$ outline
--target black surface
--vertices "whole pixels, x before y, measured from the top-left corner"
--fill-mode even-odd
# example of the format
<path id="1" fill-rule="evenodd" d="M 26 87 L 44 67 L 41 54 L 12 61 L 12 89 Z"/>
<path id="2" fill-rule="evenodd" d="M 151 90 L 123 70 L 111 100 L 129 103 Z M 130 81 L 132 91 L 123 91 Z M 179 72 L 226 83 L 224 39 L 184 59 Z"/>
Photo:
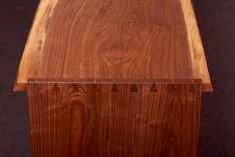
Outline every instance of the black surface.
<path id="1" fill-rule="evenodd" d="M 194 4 L 204 44 L 210 72 L 215 90 L 215 92 L 204 94 L 203 99 L 201 122 L 201 129 L 200 142 L 199 157 L 235 157 L 235 69 L 235 0 L 194 0 Z M 29 157 L 30 153 L 28 115 L 27 101 L 25 93 L 13 93 L 12 90 L 16 75 L 18 66 L 33 18 L 36 8 L 38 4 L 38 0 L 1 0 L 0 5 L 0 93 L 0 157 Z"/>
<path id="2" fill-rule="evenodd" d="M 203 99 L 201 122 L 200 149 L 199 148 L 200 157 L 235 157 L 235 0 L 194 0 L 195 7 L 199 25 L 204 45 L 210 72 L 215 91 L 214 93 L 208 94 L 204 94 Z"/>

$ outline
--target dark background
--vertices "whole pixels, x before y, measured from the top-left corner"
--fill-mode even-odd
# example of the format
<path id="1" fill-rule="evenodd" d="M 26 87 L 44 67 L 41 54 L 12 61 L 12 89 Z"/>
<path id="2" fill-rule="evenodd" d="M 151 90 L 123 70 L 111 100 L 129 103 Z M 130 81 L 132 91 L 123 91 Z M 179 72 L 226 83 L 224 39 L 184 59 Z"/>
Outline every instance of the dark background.
<path id="1" fill-rule="evenodd" d="M 210 72 L 215 91 L 214 93 L 204 93 L 203 100 L 201 122 L 201 131 L 200 138 L 199 157 L 235 157 L 235 0 L 194 0 L 194 4 L 202 37 L 204 45 Z M 30 151 L 28 117 L 27 99 L 25 93 L 13 93 L 12 90 L 16 75 L 18 66 L 23 50 L 39 0 L 1 0 L 0 5 L 0 157 L 30 157 Z"/>

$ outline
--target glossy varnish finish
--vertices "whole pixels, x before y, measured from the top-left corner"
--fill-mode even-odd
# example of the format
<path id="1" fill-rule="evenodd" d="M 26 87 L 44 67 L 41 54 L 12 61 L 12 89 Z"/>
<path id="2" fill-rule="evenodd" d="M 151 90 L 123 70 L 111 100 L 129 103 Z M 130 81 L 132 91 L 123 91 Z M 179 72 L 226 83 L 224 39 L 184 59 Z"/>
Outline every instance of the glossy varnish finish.
<path id="1" fill-rule="evenodd" d="M 202 92 L 212 91 L 212 87 L 202 44 L 191 0 L 41 0 L 21 61 L 14 91 L 27 91 L 29 104 L 30 131 L 33 157 L 177 157 L 196 157 L 198 144 L 200 108 Z"/>
<path id="2" fill-rule="evenodd" d="M 199 121 L 202 86 L 201 82 L 178 84 L 167 84 L 163 85 L 157 84 L 141 84 L 137 85 L 131 84 L 109 84 L 95 85 L 89 84 L 85 85 L 71 84 L 38 84 L 32 83 L 28 84 L 28 91 L 30 118 L 30 128 L 31 133 L 33 157 L 63 157 L 67 156 L 72 157 L 138 157 L 196 157 L 199 131 Z"/>
<path id="3" fill-rule="evenodd" d="M 204 92 L 212 89 L 202 46 L 190 0 L 78 0 L 42 0 L 38 9 L 32 29 L 22 59 L 20 66 L 17 80 L 15 90 L 25 90 L 25 86 L 30 78 L 38 81 L 37 82 L 53 80 L 56 82 L 63 80 L 78 83 L 83 81 L 92 83 L 107 80 L 102 82 L 114 82 L 114 80 L 127 81 L 144 80 L 144 82 L 148 82 L 153 79 L 170 80 L 173 82 L 177 79 L 202 79 Z M 194 36 L 197 39 L 193 40 Z"/>

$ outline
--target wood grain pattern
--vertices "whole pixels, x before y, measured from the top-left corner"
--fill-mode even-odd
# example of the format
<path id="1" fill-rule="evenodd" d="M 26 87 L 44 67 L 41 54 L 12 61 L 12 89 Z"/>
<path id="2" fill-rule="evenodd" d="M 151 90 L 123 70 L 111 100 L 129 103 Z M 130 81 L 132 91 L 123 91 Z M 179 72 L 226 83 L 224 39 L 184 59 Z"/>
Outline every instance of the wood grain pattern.
<path id="1" fill-rule="evenodd" d="M 28 39 L 22 57 L 19 68 L 16 82 L 14 88 L 15 91 L 22 91 L 26 89 L 25 87 L 29 77 L 34 75 L 35 76 L 39 69 L 39 67 L 41 60 L 42 53 L 42 49 L 44 45 L 46 36 L 46 29 L 49 18 L 52 16 L 53 9 L 56 5 L 58 0 L 41 0 L 39 5 L 37 11 Z"/>
<path id="2" fill-rule="evenodd" d="M 207 62 L 205 56 L 204 50 L 201 39 L 197 23 L 193 7 L 191 0 L 181 0 L 182 7 L 184 15 L 186 25 L 187 29 L 188 38 L 191 56 L 192 63 L 193 73 L 194 78 L 201 78 L 203 83 L 204 83 L 203 90 L 204 91 L 213 91 L 213 88 L 211 83 L 210 76 L 208 71 Z"/>
<path id="3" fill-rule="evenodd" d="M 188 32 L 197 28 L 196 22 L 190 22 L 191 18 L 186 18 L 192 13 L 192 7 L 188 0 L 102 0 L 41 0 L 30 35 L 21 62 L 15 87 L 15 91 L 24 90 L 30 78 L 36 79 L 40 84 L 40 80 L 55 80 L 55 82 L 61 82 L 58 80 L 85 80 L 91 83 L 99 82 L 101 80 L 107 80 L 114 82 L 113 80 L 129 81 L 142 80 L 146 82 L 153 79 L 170 80 L 174 83 L 175 79 L 202 79 L 204 87 L 210 85 L 210 82 L 205 59 L 199 40 L 200 36 L 196 36 L 194 41 Z M 205 92 L 209 90 L 208 88 L 203 88 Z M 196 44 L 197 48 L 193 48 Z"/>
<path id="4" fill-rule="evenodd" d="M 147 84 L 107 84 L 99 85 L 85 84 L 81 85 L 77 84 L 42 84 L 32 83 L 28 84 L 28 91 L 32 148 L 33 156 L 36 157 L 102 157 L 196 157 L 199 131 L 199 120 L 202 85 L 201 81 L 196 83 L 155 85 Z"/>

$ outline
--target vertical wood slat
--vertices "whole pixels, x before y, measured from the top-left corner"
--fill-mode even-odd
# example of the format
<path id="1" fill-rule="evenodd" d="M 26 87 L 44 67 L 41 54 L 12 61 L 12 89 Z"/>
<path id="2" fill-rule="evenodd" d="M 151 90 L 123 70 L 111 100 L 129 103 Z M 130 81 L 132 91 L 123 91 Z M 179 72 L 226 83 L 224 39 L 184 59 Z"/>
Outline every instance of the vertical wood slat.
<path id="1" fill-rule="evenodd" d="M 174 84 L 157 84 L 155 89 L 152 84 L 141 84 L 135 85 L 136 90 L 132 90 L 134 86 L 127 84 L 116 84 L 118 85 L 106 84 L 95 85 L 89 84 L 85 85 L 71 84 L 42 84 L 30 83 L 27 88 L 28 92 L 30 120 L 30 127 L 33 157 L 62 157 L 66 156 L 73 157 L 151 157 L 196 157 L 199 131 L 199 122 L 201 99 L 202 83 Z"/>

